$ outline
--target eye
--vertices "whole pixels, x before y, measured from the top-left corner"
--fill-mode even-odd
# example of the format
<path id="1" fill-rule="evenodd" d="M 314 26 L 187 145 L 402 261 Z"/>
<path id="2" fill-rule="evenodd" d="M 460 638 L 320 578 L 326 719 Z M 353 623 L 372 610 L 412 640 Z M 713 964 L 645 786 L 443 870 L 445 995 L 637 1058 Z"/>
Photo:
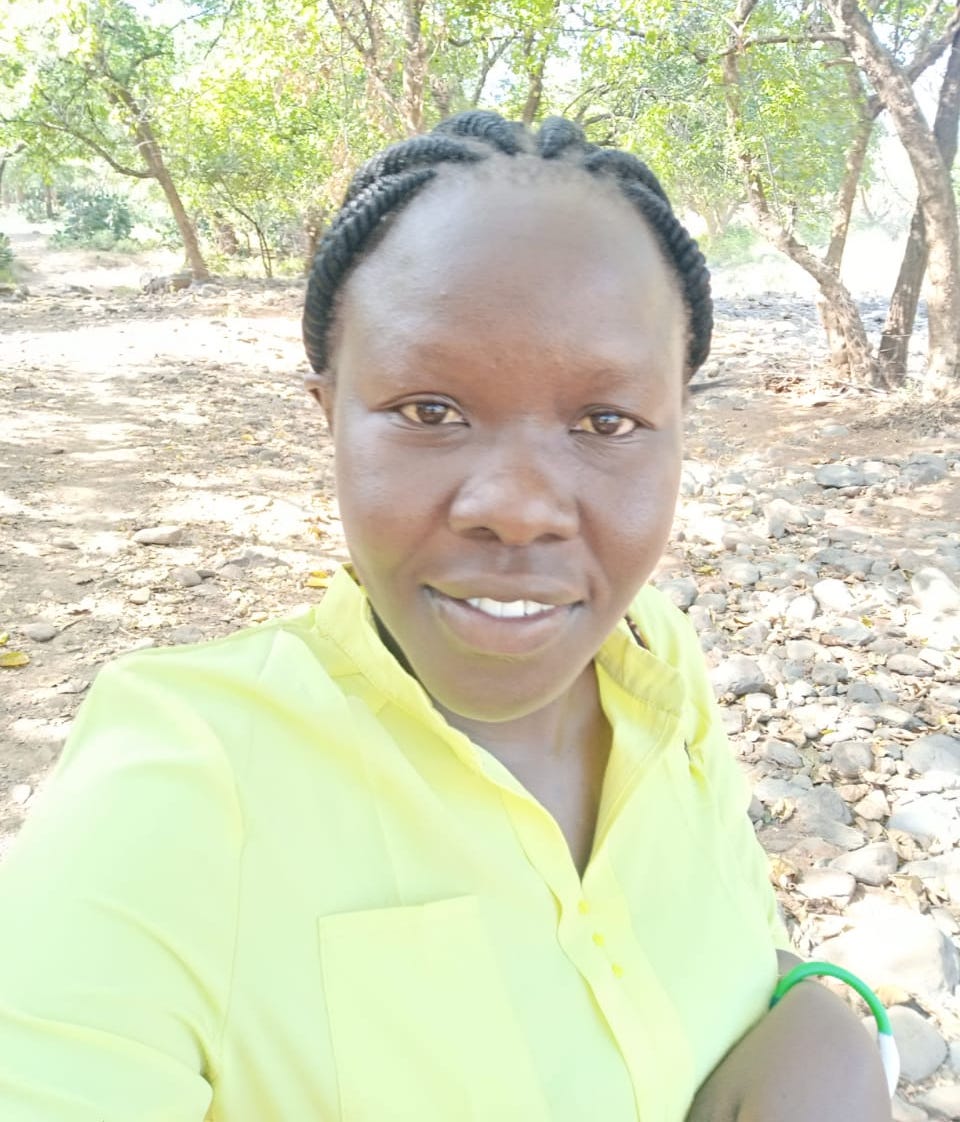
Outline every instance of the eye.
<path id="1" fill-rule="evenodd" d="M 639 423 L 634 419 L 613 409 L 598 409 L 586 415 L 575 425 L 575 429 L 597 435 L 611 437 L 616 437 L 628 435 L 639 427 Z"/>
<path id="2" fill-rule="evenodd" d="M 436 400 L 426 400 L 424 401 L 410 402 L 398 407 L 398 411 L 404 418 L 419 425 L 436 427 L 444 425 L 464 423 L 464 417 L 458 410 L 444 401 Z"/>

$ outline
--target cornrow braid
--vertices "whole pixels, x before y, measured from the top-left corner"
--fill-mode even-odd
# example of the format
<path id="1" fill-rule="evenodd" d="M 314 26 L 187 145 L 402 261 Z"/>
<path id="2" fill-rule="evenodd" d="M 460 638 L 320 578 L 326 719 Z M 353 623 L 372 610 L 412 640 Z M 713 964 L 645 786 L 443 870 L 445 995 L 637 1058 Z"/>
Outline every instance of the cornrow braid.
<path id="1" fill-rule="evenodd" d="M 558 117 L 547 118 L 536 132 L 489 111 L 469 111 L 444 120 L 429 134 L 392 145 L 366 163 L 354 176 L 342 207 L 322 239 L 310 273 L 303 317 L 303 333 L 307 355 L 317 375 L 328 371 L 330 337 L 338 295 L 349 272 L 373 246 L 387 224 L 444 165 L 481 162 L 496 152 L 512 158 L 524 156 L 577 168 L 616 185 L 647 223 L 665 256 L 675 269 L 688 314 L 688 334 L 685 375 L 688 380 L 709 355 L 713 318 L 709 271 L 697 244 L 677 218 L 659 181 L 643 161 L 624 151 L 589 144 L 579 123 Z"/>

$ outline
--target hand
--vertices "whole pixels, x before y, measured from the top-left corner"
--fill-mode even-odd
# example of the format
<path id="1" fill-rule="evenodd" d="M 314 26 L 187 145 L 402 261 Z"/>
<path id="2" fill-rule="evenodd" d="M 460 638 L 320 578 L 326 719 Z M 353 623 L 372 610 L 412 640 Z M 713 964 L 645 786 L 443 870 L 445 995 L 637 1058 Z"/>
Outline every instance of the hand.
<path id="1" fill-rule="evenodd" d="M 699 1089 L 687 1117 L 687 1122 L 890 1122 L 892 1114 L 878 1047 L 845 1002 L 820 983 L 808 980 L 795 987 L 726 1055 Z"/>

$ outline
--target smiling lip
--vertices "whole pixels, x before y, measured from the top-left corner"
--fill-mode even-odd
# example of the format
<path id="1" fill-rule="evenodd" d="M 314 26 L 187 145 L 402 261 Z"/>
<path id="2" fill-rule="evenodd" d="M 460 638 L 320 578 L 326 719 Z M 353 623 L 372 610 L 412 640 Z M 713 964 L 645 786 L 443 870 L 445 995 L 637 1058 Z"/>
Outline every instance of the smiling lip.
<path id="1" fill-rule="evenodd" d="M 554 640 L 568 624 L 579 602 L 548 599 L 542 590 L 538 597 L 528 593 L 523 596 L 453 596 L 434 588 L 428 588 L 430 600 L 442 623 L 460 644 L 483 653 L 516 656 L 534 653 Z"/>

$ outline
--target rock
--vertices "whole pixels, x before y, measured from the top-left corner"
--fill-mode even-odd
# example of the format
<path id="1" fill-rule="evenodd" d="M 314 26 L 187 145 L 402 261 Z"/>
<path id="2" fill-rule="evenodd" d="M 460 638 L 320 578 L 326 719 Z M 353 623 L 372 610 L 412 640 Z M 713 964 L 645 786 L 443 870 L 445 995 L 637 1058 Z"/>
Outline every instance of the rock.
<path id="1" fill-rule="evenodd" d="M 723 564 L 722 571 L 723 576 L 730 584 L 741 587 L 750 587 L 756 584 L 760 579 L 760 569 L 750 561 L 732 561 Z"/>
<path id="2" fill-rule="evenodd" d="M 924 845 L 930 845 L 934 840 L 945 846 L 960 843 L 960 803 L 938 794 L 926 794 L 895 806 L 887 824 L 888 830 L 899 830 L 916 838 Z"/>
<path id="3" fill-rule="evenodd" d="M 140 529 L 132 536 L 135 542 L 146 545 L 176 545 L 183 539 L 183 531 L 181 527 L 170 525 L 164 525 Z"/>
<path id="4" fill-rule="evenodd" d="M 194 569 L 188 566 L 180 566 L 175 568 L 171 572 L 171 576 L 174 581 L 184 587 L 195 587 L 203 583 L 203 579 L 199 573 Z"/>
<path id="5" fill-rule="evenodd" d="M 797 891 L 807 899 L 829 899 L 840 900 L 845 904 L 851 899 L 856 888 L 855 878 L 848 873 L 836 869 L 812 868 L 805 872 L 796 885 Z"/>
<path id="6" fill-rule="evenodd" d="M 853 464 L 836 463 L 824 465 L 816 470 L 814 477 L 816 483 L 825 488 L 859 488 L 866 485 L 867 480 L 861 467 Z"/>
<path id="7" fill-rule="evenodd" d="M 892 1030 L 901 1060 L 901 1071 L 904 1078 L 911 1082 L 918 1082 L 931 1076 L 946 1060 L 948 1052 L 947 1044 L 933 1023 L 914 1009 L 903 1005 L 894 1005 L 888 1011 Z"/>
<path id="8" fill-rule="evenodd" d="M 931 997 L 952 993 L 960 979 L 960 951 L 940 930 L 930 917 L 882 898 L 868 896 L 849 905 L 846 918 L 854 926 L 840 935 L 826 940 L 816 949 L 814 957 L 837 963 L 851 970 L 873 987 L 895 985 L 913 994 Z"/>
<path id="9" fill-rule="evenodd" d="M 930 566 L 926 566 L 915 573 L 911 579 L 910 584 L 914 600 L 924 614 L 933 617 L 946 613 L 960 612 L 960 589 L 948 575 L 940 569 Z"/>
<path id="10" fill-rule="evenodd" d="M 777 739 L 768 739 L 762 743 L 759 749 L 759 753 L 762 758 L 787 768 L 800 768 L 803 764 L 803 759 L 794 745 Z"/>
<path id="11" fill-rule="evenodd" d="M 811 673 L 811 679 L 816 685 L 830 688 L 846 681 L 849 675 L 846 667 L 839 663 L 827 662 L 819 662 L 814 664 Z"/>
<path id="12" fill-rule="evenodd" d="M 848 873 L 861 883 L 878 887 L 887 883 L 891 875 L 896 872 L 899 862 L 897 853 L 888 842 L 875 842 L 853 851 L 843 854 L 831 862 L 831 867 Z"/>
<path id="13" fill-rule="evenodd" d="M 10 798 L 12 802 L 18 805 L 25 805 L 30 799 L 33 793 L 33 789 L 30 784 L 23 783 L 14 785 L 10 792 Z"/>
<path id="14" fill-rule="evenodd" d="M 894 1095 L 891 1106 L 893 1122 L 928 1122 L 930 1116 L 923 1109 L 903 1099 L 898 1095 Z"/>
<path id="15" fill-rule="evenodd" d="M 952 1122 L 960 1118 L 960 1083 L 952 1082 L 939 1085 L 923 1094 L 919 1099 L 923 1106 Z"/>
<path id="16" fill-rule="evenodd" d="M 933 677 L 934 671 L 930 665 L 913 655 L 905 652 L 892 655 L 888 657 L 885 664 L 887 669 L 899 675 L 919 677 Z"/>
<path id="17" fill-rule="evenodd" d="M 850 702 L 857 703 L 861 703 L 869 705 L 879 703 L 881 699 L 880 695 L 876 689 L 865 682 L 857 680 L 851 683 L 846 692 L 846 699 Z"/>
<path id="18" fill-rule="evenodd" d="M 828 578 L 818 581 L 812 588 L 813 595 L 822 610 L 845 614 L 853 608 L 853 598 L 849 588 L 844 582 L 834 578 Z"/>
<path id="19" fill-rule="evenodd" d="M 934 775 L 943 777 L 943 787 L 960 787 L 960 739 L 943 733 L 938 733 L 923 737 L 909 746 L 904 753 L 904 759 L 913 771 L 927 777 Z"/>
<path id="20" fill-rule="evenodd" d="M 681 577 L 657 583 L 657 587 L 675 606 L 685 611 L 696 602 L 698 593 L 697 585 L 691 578 Z"/>
<path id="21" fill-rule="evenodd" d="M 175 645 L 190 645 L 198 643 L 202 641 L 204 637 L 203 633 L 199 628 L 191 626 L 181 626 L 174 629 L 171 635 L 171 642 Z"/>
<path id="22" fill-rule="evenodd" d="M 747 694 L 761 692 L 767 687 L 766 679 L 759 665 L 753 660 L 741 655 L 732 655 L 722 661 L 710 671 L 710 678 L 717 696 L 732 695 L 737 699 Z"/>
<path id="23" fill-rule="evenodd" d="M 888 800 L 881 789 L 875 788 L 855 804 L 854 810 L 857 815 L 869 821 L 881 822 L 889 816 L 890 808 Z"/>
<path id="24" fill-rule="evenodd" d="M 859 778 L 863 771 L 871 770 L 874 764 L 874 755 L 870 744 L 864 741 L 847 740 L 832 744 L 832 766 L 843 778 Z"/>
<path id="25" fill-rule="evenodd" d="M 79 549 L 79 546 L 71 539 L 63 537 L 56 537 L 51 540 L 51 545 L 56 548 L 69 551 L 75 551 Z"/>
<path id="26" fill-rule="evenodd" d="M 822 426 L 819 431 L 821 436 L 830 438 L 849 435 L 850 429 L 846 426 L 839 423 L 829 423 Z"/>
<path id="27" fill-rule="evenodd" d="M 795 626 L 802 626 L 811 622 L 817 614 L 818 606 L 814 597 L 808 594 L 800 594 L 791 600 L 783 613 L 783 617 L 786 622 Z"/>
<path id="28" fill-rule="evenodd" d="M 944 457 L 930 453 L 915 453 L 900 470 L 899 481 L 902 486 L 909 488 L 936 483 L 946 478 L 948 471 L 948 464 Z"/>
<path id="29" fill-rule="evenodd" d="M 131 603 L 137 605 L 143 605 L 149 602 L 151 596 L 151 592 L 149 588 L 144 587 L 135 589 L 130 593 L 128 598 Z"/>
<path id="30" fill-rule="evenodd" d="M 945 893 L 954 904 L 960 904 L 960 850 L 953 848 L 948 852 L 940 855 L 907 862 L 902 868 L 903 875 L 916 876 L 939 892 Z"/>
<path id="31" fill-rule="evenodd" d="M 774 499 L 764 507 L 766 537 L 776 539 L 780 539 L 788 533 L 804 529 L 809 525 L 810 519 L 802 509 L 789 501 L 779 497 Z"/>
<path id="32" fill-rule="evenodd" d="M 22 630 L 24 635 L 31 640 L 35 642 L 42 643 L 48 642 L 57 636 L 59 630 L 54 626 L 45 622 L 36 622 L 24 626 Z"/>
<path id="33" fill-rule="evenodd" d="M 808 639 L 788 640 L 785 646 L 785 652 L 788 659 L 803 662 L 826 656 L 826 650 L 820 644 Z"/>

